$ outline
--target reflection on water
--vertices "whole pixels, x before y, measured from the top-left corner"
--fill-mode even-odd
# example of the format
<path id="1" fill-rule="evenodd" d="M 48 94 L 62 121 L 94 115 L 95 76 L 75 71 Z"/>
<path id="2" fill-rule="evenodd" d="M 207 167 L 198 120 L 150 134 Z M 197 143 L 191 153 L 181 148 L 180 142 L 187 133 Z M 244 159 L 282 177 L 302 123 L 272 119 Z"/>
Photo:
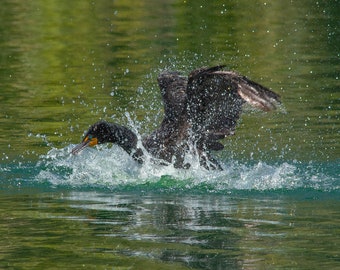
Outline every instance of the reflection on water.
<path id="1" fill-rule="evenodd" d="M 294 267 L 309 269 L 327 265 L 333 270 L 338 261 L 337 251 L 339 228 L 338 224 L 340 216 L 335 203 L 337 197 L 331 194 L 326 195 L 316 192 L 301 196 L 297 194 L 289 196 L 278 193 L 265 195 L 241 193 L 234 195 L 184 195 L 126 194 L 114 194 L 98 192 L 76 192 L 60 191 L 51 193 L 23 195 L 6 195 L 1 197 L 0 232 L 5 236 L 0 240 L 1 256 L 0 266 L 4 268 L 5 262 L 14 267 L 30 267 L 47 268 L 57 262 L 58 267 L 78 267 L 82 265 L 87 268 L 124 267 L 131 269 L 143 269 L 148 266 L 152 269 L 209 269 L 258 269 L 270 267 Z"/>

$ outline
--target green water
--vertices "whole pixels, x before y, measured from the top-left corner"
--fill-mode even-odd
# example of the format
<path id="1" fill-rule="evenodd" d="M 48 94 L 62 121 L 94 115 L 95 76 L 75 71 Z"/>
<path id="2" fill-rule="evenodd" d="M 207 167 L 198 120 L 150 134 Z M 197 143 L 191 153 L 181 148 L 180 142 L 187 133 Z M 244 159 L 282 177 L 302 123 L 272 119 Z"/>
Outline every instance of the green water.
<path id="1" fill-rule="evenodd" d="M 14 195 L 7 194 L 1 196 L 0 229 L 3 236 L 0 241 L 1 253 L 0 268 L 27 269 L 81 269 L 273 269 L 335 269 L 339 264 L 339 216 L 338 195 L 313 192 L 297 192 L 291 196 L 280 194 L 255 194 L 243 193 L 225 196 L 197 195 L 122 193 L 118 194 L 94 191 L 64 191 L 46 192 L 31 190 Z"/>
<path id="2" fill-rule="evenodd" d="M 23 1 L 3 0 L 0 11 L 0 232 L 0 269 L 335 269 L 340 268 L 340 192 L 340 135 L 340 1 L 172 1 Z M 187 73 L 196 67 L 223 64 L 280 93 L 283 103 L 278 111 L 267 114 L 246 108 L 235 135 L 224 142 L 225 150 L 217 155 L 224 172 L 208 172 L 196 166 L 187 171 L 151 164 L 137 165 L 121 149 L 110 145 L 84 151 L 80 156 L 70 156 L 70 151 L 90 124 L 102 118 L 135 128 L 139 134 L 149 133 L 162 120 L 162 105 L 156 78 L 162 69 L 174 69 Z"/>

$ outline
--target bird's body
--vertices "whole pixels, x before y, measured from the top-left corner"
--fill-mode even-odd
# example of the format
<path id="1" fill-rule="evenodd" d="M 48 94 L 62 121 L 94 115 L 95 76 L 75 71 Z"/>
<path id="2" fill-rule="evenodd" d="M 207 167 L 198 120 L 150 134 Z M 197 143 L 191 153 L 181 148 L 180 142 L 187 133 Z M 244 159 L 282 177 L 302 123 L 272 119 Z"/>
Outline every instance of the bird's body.
<path id="1" fill-rule="evenodd" d="M 159 75 L 158 79 L 164 106 L 164 117 L 159 127 L 149 135 L 142 139 L 143 150 L 137 147 L 137 135 L 127 128 L 116 124 L 101 121 L 91 126 L 81 143 L 73 149 L 71 153 L 77 153 L 87 146 L 99 143 L 113 142 L 119 145 L 137 161 L 143 162 L 144 150 L 155 158 L 164 161 L 164 164 L 170 163 L 179 168 L 186 168 L 191 165 L 185 163 L 185 155 L 194 148 L 194 154 L 198 156 L 201 165 L 208 169 L 220 169 L 218 162 L 209 154 L 213 150 L 222 150 L 223 146 L 219 140 L 233 134 L 242 110 L 242 105 L 246 102 L 265 111 L 274 110 L 280 97 L 270 90 L 232 71 L 224 71 L 222 65 L 210 68 L 202 68 L 192 71 L 188 77 L 181 76 L 178 72 L 165 71 Z"/>

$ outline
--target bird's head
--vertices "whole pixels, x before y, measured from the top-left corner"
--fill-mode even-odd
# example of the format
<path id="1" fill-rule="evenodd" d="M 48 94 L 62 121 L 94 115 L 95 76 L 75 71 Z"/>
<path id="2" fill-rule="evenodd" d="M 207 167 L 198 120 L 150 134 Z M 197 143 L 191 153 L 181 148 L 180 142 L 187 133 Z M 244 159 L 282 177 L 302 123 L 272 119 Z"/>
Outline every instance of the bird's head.
<path id="1" fill-rule="evenodd" d="M 72 154 L 76 154 L 83 150 L 85 148 L 89 146 L 96 146 L 94 145 L 105 143 L 110 141 L 110 127 L 108 123 L 104 121 L 100 121 L 92 125 L 88 130 L 84 136 L 82 142 L 74 147 L 71 152 Z"/>

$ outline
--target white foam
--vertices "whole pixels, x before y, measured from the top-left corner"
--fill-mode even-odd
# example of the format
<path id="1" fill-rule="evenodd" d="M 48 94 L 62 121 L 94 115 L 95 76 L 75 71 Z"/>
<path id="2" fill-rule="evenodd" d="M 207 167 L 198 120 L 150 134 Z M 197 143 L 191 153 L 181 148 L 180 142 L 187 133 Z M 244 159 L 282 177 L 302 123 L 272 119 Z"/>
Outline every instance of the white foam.
<path id="1" fill-rule="evenodd" d="M 244 164 L 234 160 L 221 162 L 224 171 L 209 171 L 199 166 L 199 162 L 195 156 L 187 156 L 186 160 L 190 162 L 191 166 L 188 170 L 182 169 L 177 169 L 171 164 L 168 166 L 158 165 L 151 161 L 151 157 L 147 157 L 145 162 L 142 166 L 136 162 L 124 151 L 120 147 L 104 145 L 94 148 L 88 148 L 79 154 L 75 155 L 70 154 L 71 150 L 75 145 L 71 145 L 62 149 L 52 149 L 45 155 L 41 157 L 38 165 L 42 168 L 38 176 L 39 181 L 48 181 L 54 185 L 87 186 L 97 185 L 112 188 L 117 186 L 150 183 L 156 183 L 164 176 L 168 176 L 178 181 L 182 181 L 189 188 L 193 188 L 197 186 L 206 185 L 216 191 L 220 191 L 233 189 L 244 190 L 266 190 L 271 189 L 294 188 L 298 187 L 302 184 L 301 180 L 296 174 L 296 167 L 285 162 L 278 165 L 270 165 L 260 161 L 252 165 L 248 164 Z"/>

